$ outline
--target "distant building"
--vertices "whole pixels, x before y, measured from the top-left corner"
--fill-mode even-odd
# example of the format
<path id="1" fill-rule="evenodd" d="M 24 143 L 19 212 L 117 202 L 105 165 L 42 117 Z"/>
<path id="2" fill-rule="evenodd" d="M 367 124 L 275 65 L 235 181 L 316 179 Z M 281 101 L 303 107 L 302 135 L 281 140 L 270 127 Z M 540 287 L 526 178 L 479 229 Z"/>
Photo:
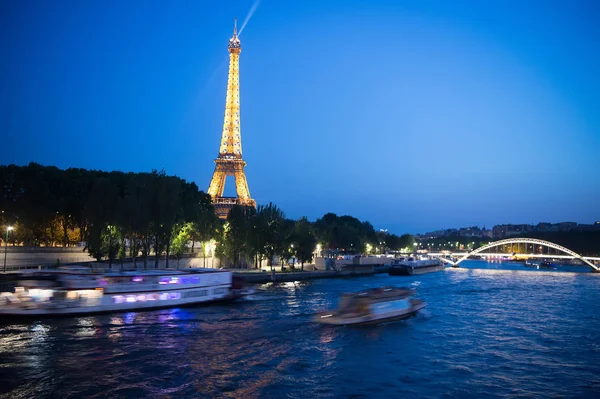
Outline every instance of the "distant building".
<path id="1" fill-rule="evenodd" d="M 572 230 L 581 231 L 600 231 L 600 223 L 597 222 L 593 224 L 578 224 L 577 228 L 576 228 Z"/>
<path id="2" fill-rule="evenodd" d="M 536 227 L 535 225 L 534 231 L 539 232 L 553 232 L 558 231 L 558 225 L 544 222 L 540 222 Z"/>
<path id="3" fill-rule="evenodd" d="M 462 237 L 482 237 L 482 233 L 480 228 L 476 226 L 472 226 L 474 227 L 460 228 L 458 231 L 458 235 Z"/>
<path id="4" fill-rule="evenodd" d="M 525 224 L 521 224 L 517 225 L 507 224 L 509 225 L 497 225 L 493 227 L 493 238 L 497 239 L 501 239 L 519 235 L 527 233 L 533 230 L 533 226 Z"/>
<path id="5" fill-rule="evenodd" d="M 593 224 L 579 224 L 575 222 L 565 222 L 555 223 L 541 222 L 536 225 L 522 224 L 510 224 L 496 225 L 491 229 L 486 229 L 485 226 L 481 229 L 476 226 L 453 229 L 438 230 L 418 236 L 423 240 L 452 236 L 471 237 L 497 239 L 502 239 L 532 233 L 565 232 L 574 231 L 600 231 L 600 221 L 597 221 Z"/>
<path id="6" fill-rule="evenodd" d="M 558 231 L 564 232 L 569 231 L 577 227 L 577 223 L 575 222 L 560 222 L 562 223 L 558 223 Z"/>

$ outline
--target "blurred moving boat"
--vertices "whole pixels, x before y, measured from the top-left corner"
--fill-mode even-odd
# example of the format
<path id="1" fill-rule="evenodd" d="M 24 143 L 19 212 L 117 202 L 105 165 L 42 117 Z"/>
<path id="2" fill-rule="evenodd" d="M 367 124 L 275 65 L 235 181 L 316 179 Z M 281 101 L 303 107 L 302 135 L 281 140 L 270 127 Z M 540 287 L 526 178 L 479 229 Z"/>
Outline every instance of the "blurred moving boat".
<path id="1" fill-rule="evenodd" d="M 342 294 L 340 300 L 338 310 L 321 312 L 314 317 L 314 321 L 324 324 L 335 325 L 359 325 L 376 324 L 405 319 L 410 317 L 427 305 L 423 300 L 410 298 L 416 293 L 413 289 L 390 287 L 381 287 L 383 288 L 371 289 L 355 293 Z"/>
<path id="2" fill-rule="evenodd" d="M 84 268 L 72 270 L 64 270 L 24 273 L 17 278 L 13 292 L 0 292 L 0 315 L 21 316 L 34 316 L 81 315 L 97 313 L 131 311 L 161 308 L 167 308 L 237 299 L 252 292 L 245 289 L 243 279 L 227 271 L 203 269 L 162 270 L 107 273 L 103 274 L 93 273 Z"/>
<path id="3" fill-rule="evenodd" d="M 407 259 L 402 258 L 398 259 L 394 259 L 391 264 L 388 271 L 388 275 L 400 275 L 409 276 L 423 274 L 442 270 L 445 268 L 439 259 L 432 259 L 416 260 L 412 257 Z"/>

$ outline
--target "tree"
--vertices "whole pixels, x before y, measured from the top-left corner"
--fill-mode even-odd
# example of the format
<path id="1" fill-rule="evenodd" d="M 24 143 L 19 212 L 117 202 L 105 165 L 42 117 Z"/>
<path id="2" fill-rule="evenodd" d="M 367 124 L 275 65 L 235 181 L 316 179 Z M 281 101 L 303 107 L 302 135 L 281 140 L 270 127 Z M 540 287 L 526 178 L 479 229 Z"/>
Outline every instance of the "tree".
<path id="1" fill-rule="evenodd" d="M 275 254 L 278 255 L 281 261 L 281 266 L 284 267 L 284 261 L 290 259 L 295 256 L 295 251 L 293 237 L 295 222 L 292 220 L 283 218 L 280 225 L 280 229 L 279 240 L 275 243 L 276 247 Z"/>
<path id="2" fill-rule="evenodd" d="M 159 257 L 164 250 L 166 253 L 166 267 L 168 268 L 168 259 L 172 237 L 173 228 L 182 216 L 182 209 L 180 200 L 181 186 L 181 179 L 174 177 L 167 177 L 164 170 L 160 172 L 152 171 L 151 178 L 153 189 L 153 194 L 151 204 L 151 224 L 154 240 L 155 268 L 158 268 Z"/>
<path id="3" fill-rule="evenodd" d="M 85 208 L 86 218 L 89 222 L 89 226 L 86 239 L 86 248 L 90 254 L 99 261 L 105 256 L 111 257 L 113 253 L 111 243 L 105 242 L 111 238 L 106 230 L 114 219 L 117 197 L 116 189 L 112 183 L 108 178 L 104 177 L 96 180 Z"/>
<path id="4" fill-rule="evenodd" d="M 249 239 L 253 229 L 256 216 L 256 211 L 254 207 L 243 206 L 239 205 L 234 205 L 228 215 L 226 224 L 224 226 L 223 253 L 230 260 L 234 267 L 242 267 L 248 257 L 251 253 L 251 249 L 249 246 Z"/>
<path id="5" fill-rule="evenodd" d="M 398 242 L 399 248 L 408 248 L 412 251 L 415 241 L 413 236 L 409 234 L 403 234 L 403 235 L 399 237 Z"/>
<path id="6" fill-rule="evenodd" d="M 372 225 L 368 222 L 361 222 L 357 219 L 348 215 L 339 217 L 333 213 L 328 213 L 315 222 L 315 229 L 318 240 L 322 242 L 328 250 L 328 254 L 335 253 L 339 251 L 343 251 L 347 253 L 359 253 L 364 252 L 366 242 L 377 242 L 376 235 Z"/>
<path id="7" fill-rule="evenodd" d="M 306 217 L 304 217 L 295 222 L 293 235 L 294 249 L 295 256 L 301 263 L 301 270 L 303 270 L 304 263 L 312 261 L 313 253 L 315 249 L 317 241 L 313 227 Z"/>
<path id="8" fill-rule="evenodd" d="M 173 254 L 177 260 L 177 269 L 179 266 L 179 261 L 186 251 L 188 243 L 190 239 L 190 233 L 192 229 L 191 223 L 186 223 L 182 227 L 176 226 L 174 227 L 173 240 L 172 238 L 171 249 Z"/>
<path id="9" fill-rule="evenodd" d="M 285 216 L 282 210 L 270 202 L 268 205 L 259 205 L 257 209 L 256 224 L 254 234 L 257 234 L 258 239 L 256 242 L 256 251 L 267 259 L 268 265 L 272 267 L 272 261 L 274 256 L 278 253 L 280 253 L 285 241 L 284 228 L 283 230 Z"/>
<path id="10" fill-rule="evenodd" d="M 399 236 L 398 236 L 394 234 L 388 234 L 381 243 L 382 242 L 384 243 L 386 247 L 393 251 L 398 251 L 402 248 L 402 244 Z"/>
<path id="11" fill-rule="evenodd" d="M 192 241 L 192 253 L 194 246 L 194 241 L 201 241 L 204 247 L 208 241 L 215 238 L 219 235 L 219 231 L 222 227 L 222 224 L 215 212 L 210 195 L 198 190 L 197 186 L 193 182 L 185 187 L 183 193 L 184 219 L 190 222 L 190 238 Z M 206 266 L 206 252 L 203 247 L 204 266 Z"/>

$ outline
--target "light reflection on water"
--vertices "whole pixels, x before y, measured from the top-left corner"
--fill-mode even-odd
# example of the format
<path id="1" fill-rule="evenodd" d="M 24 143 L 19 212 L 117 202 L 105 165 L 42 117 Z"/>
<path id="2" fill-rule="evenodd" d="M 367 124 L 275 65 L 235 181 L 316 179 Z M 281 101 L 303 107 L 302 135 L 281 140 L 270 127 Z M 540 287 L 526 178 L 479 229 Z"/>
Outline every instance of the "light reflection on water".
<path id="1" fill-rule="evenodd" d="M 466 397 L 545 396 L 596 397 L 600 383 L 597 368 L 600 361 L 600 275 L 563 272 L 504 270 L 495 265 L 490 270 L 472 269 L 468 263 L 462 268 L 410 277 L 380 275 L 372 277 L 261 285 L 259 292 L 246 301 L 235 304 L 27 322 L 21 321 L 0 324 L 0 398 L 57 397 L 265 397 L 269 398 L 342 397 L 353 395 L 368 397 Z M 417 290 L 417 296 L 428 301 L 428 307 L 416 317 L 402 322 L 363 328 L 329 327 L 313 324 L 310 319 L 315 312 L 336 306 L 339 293 L 388 284 L 409 286 Z"/>

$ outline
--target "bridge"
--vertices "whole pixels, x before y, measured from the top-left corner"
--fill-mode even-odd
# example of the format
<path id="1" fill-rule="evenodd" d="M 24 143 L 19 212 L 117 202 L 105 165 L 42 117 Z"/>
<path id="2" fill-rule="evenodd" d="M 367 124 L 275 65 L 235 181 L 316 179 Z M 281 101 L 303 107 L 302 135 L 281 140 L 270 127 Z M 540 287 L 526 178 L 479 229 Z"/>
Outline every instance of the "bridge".
<path id="1" fill-rule="evenodd" d="M 593 272 L 600 272 L 600 267 L 592 262 L 596 261 L 600 262 L 600 257 L 584 257 L 569 249 L 554 243 L 544 240 L 528 238 L 511 238 L 493 242 L 467 253 L 429 253 L 430 256 L 435 257 L 446 263 L 456 267 L 463 261 L 474 255 L 480 254 L 480 256 L 513 256 L 527 258 L 548 258 L 571 259 L 577 259 L 581 261 L 591 268 Z M 533 253 L 531 254 L 523 253 L 523 254 L 512 252 L 509 254 L 503 252 L 483 253 L 483 251 L 493 248 L 510 245 L 518 245 L 525 244 L 526 251 L 528 243 L 534 246 L 543 246 L 548 248 L 548 254 Z M 549 254 L 549 248 L 551 248 L 563 254 Z M 459 259 L 455 261 L 445 258 L 448 256 Z"/>

